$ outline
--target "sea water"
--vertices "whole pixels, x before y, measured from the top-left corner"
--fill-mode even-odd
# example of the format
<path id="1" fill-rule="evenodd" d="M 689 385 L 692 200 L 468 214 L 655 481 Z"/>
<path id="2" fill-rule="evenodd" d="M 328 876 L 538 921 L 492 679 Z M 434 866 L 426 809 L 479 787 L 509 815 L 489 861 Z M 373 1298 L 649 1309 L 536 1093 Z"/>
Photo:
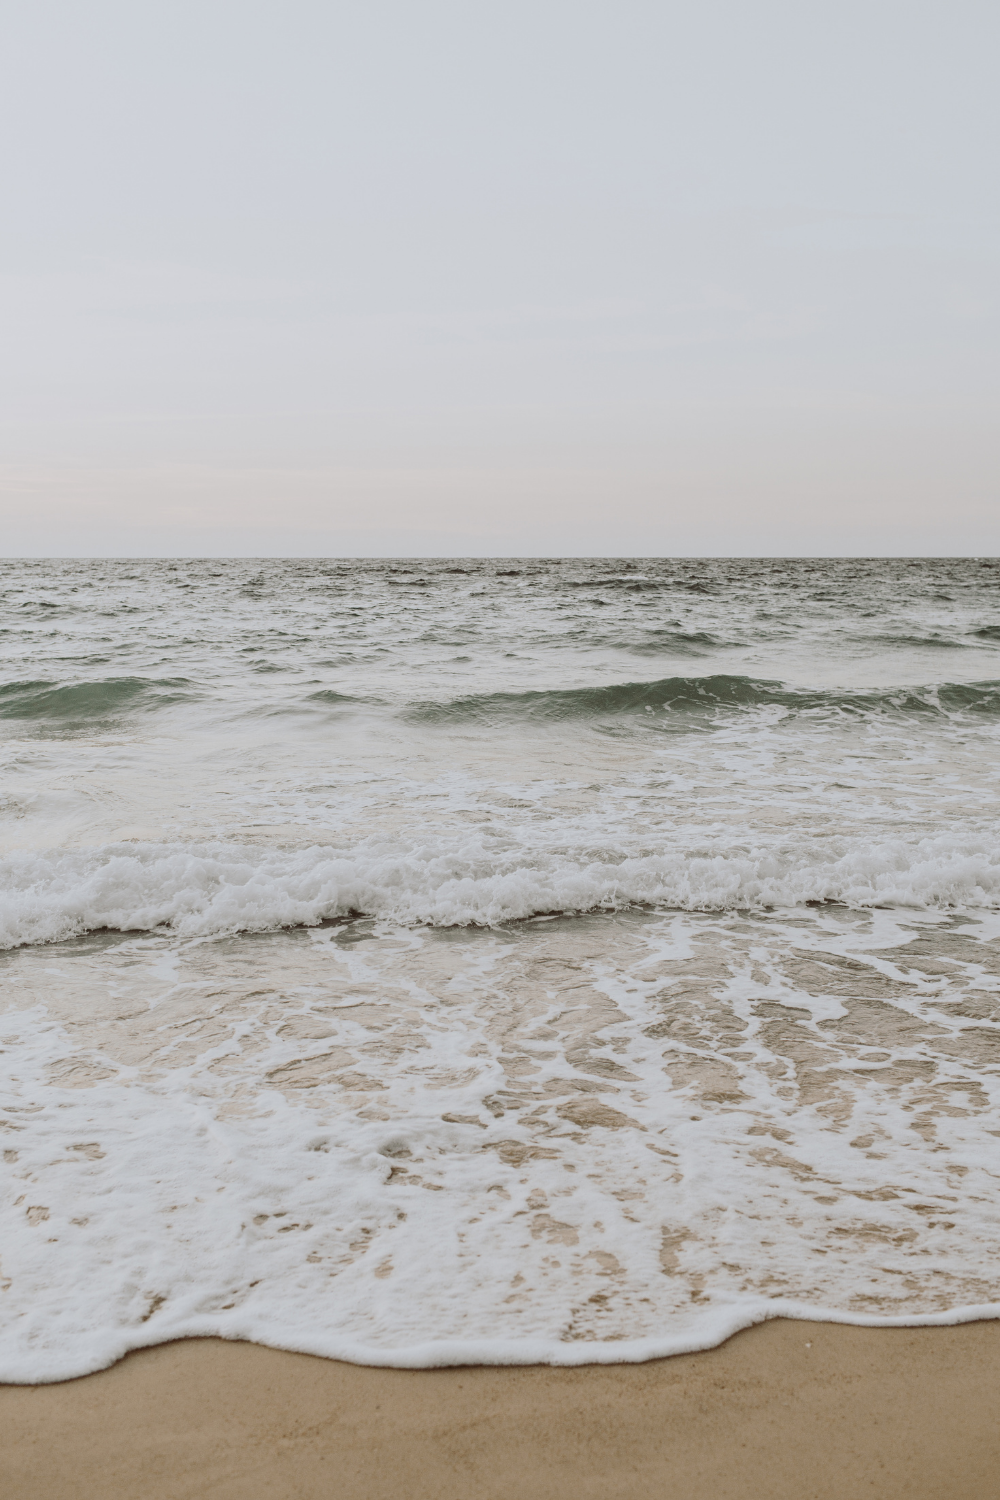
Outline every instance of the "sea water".
<path id="1" fill-rule="evenodd" d="M 0 1380 L 41 1381 L 80 1375 L 146 1343 L 208 1333 L 380 1364 L 623 1360 L 705 1346 L 772 1314 L 914 1324 L 1000 1314 L 1000 566 L 990 561 L 34 561 L 3 564 L 0 624 L 0 1043 L 3 1071 Z"/>

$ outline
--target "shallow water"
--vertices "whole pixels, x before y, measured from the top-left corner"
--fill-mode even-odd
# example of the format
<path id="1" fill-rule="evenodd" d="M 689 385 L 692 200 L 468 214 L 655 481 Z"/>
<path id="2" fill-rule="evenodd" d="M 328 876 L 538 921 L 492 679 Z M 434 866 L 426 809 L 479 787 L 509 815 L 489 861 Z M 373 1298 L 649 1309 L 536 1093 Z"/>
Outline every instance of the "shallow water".
<path id="1" fill-rule="evenodd" d="M 1000 1076 L 999 569 L 986 562 L 602 562 L 555 563 L 18 563 L 4 566 L 0 906 L 6 1203 L 0 1271 L 6 1332 L 0 1377 L 47 1380 L 97 1367 L 137 1344 L 204 1331 L 387 1363 L 637 1357 L 707 1344 L 768 1313 L 948 1320 L 999 1305 L 996 1098 Z"/>

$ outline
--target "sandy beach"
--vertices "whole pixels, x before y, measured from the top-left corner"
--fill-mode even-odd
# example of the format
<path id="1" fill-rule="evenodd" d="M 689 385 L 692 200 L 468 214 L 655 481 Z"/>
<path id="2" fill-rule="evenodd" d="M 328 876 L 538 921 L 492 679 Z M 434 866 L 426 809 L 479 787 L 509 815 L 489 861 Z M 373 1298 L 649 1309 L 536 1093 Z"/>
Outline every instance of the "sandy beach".
<path id="1" fill-rule="evenodd" d="M 417 1371 L 366 1368 L 239 1343 L 195 1339 L 138 1351 L 104 1372 L 53 1386 L 0 1388 L 0 1479 L 6 1500 L 188 1500 L 276 1500 L 334 1496 L 360 1500 L 508 1500 L 574 1500 L 578 1497 L 677 1500 L 898 1500 L 968 1500 L 1000 1493 L 1000 1323 L 984 1322 L 948 1328 L 871 1329 L 778 1320 L 741 1333 L 716 1350 L 638 1365 L 461 1369 Z"/>

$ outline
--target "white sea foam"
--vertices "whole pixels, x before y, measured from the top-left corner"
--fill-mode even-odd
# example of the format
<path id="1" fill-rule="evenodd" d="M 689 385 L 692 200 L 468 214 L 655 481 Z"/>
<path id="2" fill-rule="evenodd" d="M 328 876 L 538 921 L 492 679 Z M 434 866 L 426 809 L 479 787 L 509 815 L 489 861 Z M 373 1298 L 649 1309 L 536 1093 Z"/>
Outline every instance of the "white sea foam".
<path id="1" fill-rule="evenodd" d="M 982 1126 L 1000 1101 L 995 1079 L 974 1063 L 992 1035 L 949 1009 L 981 988 L 995 946 L 967 928 L 950 940 L 948 987 L 914 973 L 913 927 L 940 944 L 947 920 L 877 913 L 758 919 L 639 915 L 529 924 L 511 936 L 400 931 L 361 943 L 343 943 L 339 929 L 207 943 L 158 937 L 17 953 L 8 958 L 2 1045 L 18 1062 L 0 1118 L 5 1199 L 0 1380 L 65 1379 L 109 1363 L 130 1348 L 182 1336 L 216 1334 L 371 1363 L 399 1365 L 635 1360 L 709 1345 L 756 1320 L 782 1314 L 866 1323 L 951 1322 L 1000 1314 L 995 1154 Z"/>
<path id="2" fill-rule="evenodd" d="M 850 906 L 992 907 L 1000 903 L 1000 843 L 940 836 L 911 842 L 896 840 L 865 843 L 837 853 L 824 846 L 780 847 L 761 853 L 673 854 L 596 858 L 529 848 L 500 850 L 478 835 L 456 842 L 425 840 L 420 847 L 370 845 L 347 853 L 319 847 L 290 851 L 220 845 L 113 845 L 91 850 L 17 854 L 0 861 L 0 942 L 4 947 L 66 939 L 93 930 L 148 931 L 167 926 L 181 936 L 205 936 L 312 924 L 358 912 L 390 920 L 447 926 L 494 925 L 551 911 L 570 912 L 644 904 L 688 910 L 774 909 L 814 902 L 840 902 Z"/>

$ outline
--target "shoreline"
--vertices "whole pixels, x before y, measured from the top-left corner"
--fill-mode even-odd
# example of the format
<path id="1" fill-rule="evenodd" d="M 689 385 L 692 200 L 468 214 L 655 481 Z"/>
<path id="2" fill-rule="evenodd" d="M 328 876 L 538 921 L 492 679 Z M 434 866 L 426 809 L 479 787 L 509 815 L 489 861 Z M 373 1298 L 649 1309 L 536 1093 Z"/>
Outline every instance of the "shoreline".
<path id="1" fill-rule="evenodd" d="M 0 1388 L 63 1385 L 106 1372 L 134 1354 L 168 1345 L 215 1342 L 254 1347 L 351 1366 L 418 1372 L 463 1368 L 578 1368 L 592 1366 L 640 1365 L 713 1351 L 740 1334 L 774 1321 L 874 1329 L 928 1329 L 1000 1321 L 1000 1302 L 970 1304 L 938 1312 L 890 1315 L 843 1312 L 778 1298 L 758 1301 L 749 1308 L 720 1307 L 684 1336 L 557 1341 L 547 1338 L 442 1339 L 394 1347 L 363 1344 L 341 1338 L 287 1336 L 279 1326 L 259 1319 L 226 1324 L 211 1315 L 179 1320 L 156 1333 L 116 1337 L 102 1349 L 97 1362 L 65 1361 L 59 1373 L 38 1375 L 4 1374 L 0 1363 Z"/>
<path id="2" fill-rule="evenodd" d="M 136 1350 L 105 1370 L 70 1381 L 38 1386 L 0 1386 L 0 1414 L 6 1439 L 0 1452 L 0 1481 L 6 1500 L 196 1500 L 292 1500 L 334 1495 L 350 1500 L 591 1500 L 758 1500 L 897 1500 L 962 1500 L 993 1492 L 1000 1453 L 1000 1323 L 992 1320 L 937 1326 L 874 1327 L 779 1318 L 755 1325 L 709 1350 L 638 1363 L 561 1366 L 463 1366 L 420 1370 L 364 1366 L 214 1338 L 186 1339 Z"/>

